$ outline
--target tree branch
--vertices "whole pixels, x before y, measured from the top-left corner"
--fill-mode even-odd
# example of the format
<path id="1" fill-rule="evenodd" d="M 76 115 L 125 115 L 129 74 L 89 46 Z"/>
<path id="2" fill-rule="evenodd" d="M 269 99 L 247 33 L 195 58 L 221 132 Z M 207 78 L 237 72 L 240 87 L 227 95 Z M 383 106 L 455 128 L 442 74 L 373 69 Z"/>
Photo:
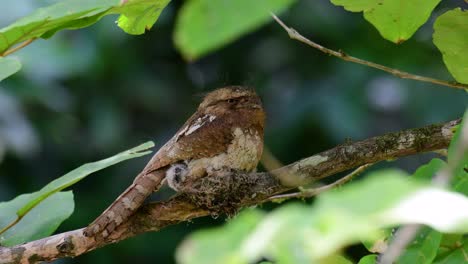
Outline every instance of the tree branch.
<path id="1" fill-rule="evenodd" d="M 410 79 L 418 81 L 431 83 L 458 89 L 468 89 L 468 85 L 456 82 L 451 82 L 423 76 L 413 74 L 372 62 L 351 56 L 342 51 L 336 51 L 322 46 L 314 42 L 303 36 L 297 31 L 294 29 L 289 27 L 275 15 L 271 14 L 276 21 L 288 34 L 290 38 L 296 40 L 321 51 L 324 53 L 337 57 L 341 59 L 384 71 L 400 78 L 406 79 Z"/>
<path id="2" fill-rule="evenodd" d="M 202 178 L 190 187 L 190 194 L 181 194 L 163 202 L 156 202 L 145 205 L 125 223 L 120 226 L 107 238 L 89 238 L 82 235 L 83 228 L 55 235 L 12 247 L 0 247 L 0 263 L 34 263 L 40 261 L 49 261 L 65 257 L 74 257 L 109 244 L 117 242 L 144 232 L 157 231 L 167 226 L 195 218 L 213 214 L 230 213 L 234 209 L 265 202 L 272 196 L 340 172 L 352 169 L 365 164 L 394 159 L 399 157 L 446 148 L 452 138 L 454 126 L 460 123 L 459 119 L 442 124 L 434 125 L 392 133 L 336 147 L 296 162 L 268 173 L 247 173 L 234 172 Z"/>

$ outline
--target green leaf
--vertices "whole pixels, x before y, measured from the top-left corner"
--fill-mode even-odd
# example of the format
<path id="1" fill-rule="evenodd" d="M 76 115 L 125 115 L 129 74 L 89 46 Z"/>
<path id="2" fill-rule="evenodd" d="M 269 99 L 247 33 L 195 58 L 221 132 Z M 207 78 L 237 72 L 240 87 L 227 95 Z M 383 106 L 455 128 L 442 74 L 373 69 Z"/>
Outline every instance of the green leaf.
<path id="1" fill-rule="evenodd" d="M 434 8 L 437 6 L 440 0 L 361 0 L 330 0 L 333 4 L 342 6 L 347 10 L 355 12 L 363 12 L 366 20 L 373 24 L 384 38 L 398 44 L 403 42 L 410 38 L 416 31 L 420 27 L 427 21 Z"/>
<path id="2" fill-rule="evenodd" d="M 452 264 L 467 263 L 468 261 L 468 238 L 465 238 L 461 244 L 455 246 L 451 251 L 444 255 L 437 258 L 433 263 L 434 264 Z"/>
<path id="3" fill-rule="evenodd" d="M 62 190 L 72 185 L 81 180 L 90 174 L 108 167 L 126 160 L 143 156 L 151 153 L 151 151 L 145 151 L 154 146 L 154 142 L 147 142 L 134 148 L 130 149 L 108 158 L 98 161 L 82 165 L 79 167 L 56 179 L 45 186 L 38 192 L 31 194 L 30 201 L 18 210 L 17 215 L 20 217 L 27 213 L 31 209 L 46 198 L 54 193 Z"/>
<path id="4" fill-rule="evenodd" d="M 118 26 L 123 29 L 126 33 L 133 34 L 143 34 L 145 30 L 149 30 L 158 19 L 162 11 L 167 5 L 171 0 L 129 0 L 122 8 L 114 10 L 121 13 L 121 14 L 118 20 Z"/>
<path id="5" fill-rule="evenodd" d="M 378 255 L 374 254 L 370 255 L 368 255 L 360 259 L 361 260 L 357 263 L 360 264 L 375 264 L 377 263 L 377 259 Z"/>
<path id="6" fill-rule="evenodd" d="M 147 142 L 143 144 L 103 160 L 85 164 L 73 170 L 48 184 L 37 192 L 29 194 L 21 199 L 21 206 L 17 208 L 16 215 L 14 218 L 8 217 L 9 221 L 4 221 L 2 216 L 1 223 L 8 223 L 0 225 L 0 230 L 5 229 L 9 223 L 20 220 L 18 224 L 23 224 L 23 217 L 47 198 L 56 193 L 74 184 L 92 173 L 128 159 L 136 158 L 151 153 L 151 151 L 145 151 L 154 146 L 154 142 Z M 0 210 L 1 216 L 6 215 L 7 214 Z"/>
<path id="7" fill-rule="evenodd" d="M 412 178 L 415 179 L 423 181 L 431 181 L 437 172 L 446 165 L 446 163 L 440 159 L 435 158 L 431 160 L 428 164 L 423 165 L 418 168 L 413 175 Z"/>
<path id="8" fill-rule="evenodd" d="M 244 0 L 215 1 L 207 0 L 187 0 L 179 12 L 177 19 L 174 39 L 176 45 L 186 59 L 192 60 L 196 59 L 225 45 L 235 40 L 241 36 L 258 28 L 264 24 L 272 20 L 270 13 L 279 13 L 283 11 L 296 1 L 294 0 L 256 0 L 258 1 Z"/>
<path id="9" fill-rule="evenodd" d="M 435 261 L 442 259 L 453 253 L 453 250 L 458 248 L 463 245 L 463 234 L 443 234 L 442 237 L 440 245 L 438 250 L 436 259 Z"/>
<path id="10" fill-rule="evenodd" d="M 413 241 L 409 245 L 404 251 L 396 263 L 401 264 L 407 263 L 430 264 L 436 257 L 441 240 L 442 234 L 439 232 L 427 227 L 426 227 L 421 230 Z"/>
<path id="11" fill-rule="evenodd" d="M 357 214 L 368 214 L 386 210 L 395 205 L 396 202 L 412 193 L 420 187 L 419 183 L 407 180 L 407 174 L 401 170 L 391 169 L 375 171 L 368 174 L 368 180 L 356 185 L 352 184 L 348 185 L 348 188 L 343 188 L 339 193 L 331 192 L 336 195 L 327 194 L 320 196 L 317 206 L 327 208 L 336 208 L 347 211 L 350 210 Z M 381 186 L 395 186 L 395 188 L 383 187 Z M 379 201 L 374 201 L 377 196 Z"/>
<path id="12" fill-rule="evenodd" d="M 73 22 L 81 23 L 81 20 L 90 17 L 95 16 L 99 14 L 103 14 L 111 8 L 119 4 L 119 0 L 102 0 L 98 1 L 94 0 L 68 0 L 66 1 L 62 1 L 47 7 L 37 9 L 36 11 L 29 15 L 18 20 L 12 24 L 4 28 L 0 29 L 0 53 L 12 46 L 23 41 L 33 38 L 40 37 L 47 32 L 54 31 L 58 28 L 64 28 L 64 25 L 76 28 L 77 24 Z M 49 38 L 52 34 L 48 34 Z"/>
<path id="13" fill-rule="evenodd" d="M 176 256 L 178 263 L 198 263 L 203 264 L 216 263 L 244 263 L 246 259 L 242 259 L 239 253 L 242 242 L 261 220 L 264 214 L 258 210 L 245 210 L 223 227 L 210 229 L 197 232 L 189 236 L 179 247 Z"/>
<path id="14" fill-rule="evenodd" d="M 442 53 L 444 62 L 451 74 L 458 82 L 468 84 L 468 53 L 465 51 L 468 44 L 468 19 L 468 11 L 464 11 L 459 8 L 456 8 L 445 13 L 438 17 L 434 25 L 434 30 L 433 39 L 434 43 L 441 52 Z"/>
<path id="15" fill-rule="evenodd" d="M 4 233 L 0 235 L 0 245 L 5 246 L 11 246 L 38 239 L 48 236 L 54 232 L 62 222 L 68 218 L 72 214 L 74 207 L 73 195 L 71 191 L 66 192 L 59 192 L 50 196 L 40 204 L 34 208 L 15 225 Z M 5 226 L 11 222 L 16 218 L 16 212 L 28 202 L 35 197 L 36 193 L 32 193 L 30 194 L 23 194 L 10 201 L 0 203 L 0 210 L 1 214 L 0 221 L 0 226 Z"/>
<path id="16" fill-rule="evenodd" d="M 31 14 L 18 20 L 12 24 L 4 28 L 0 29 L 0 54 L 14 45 L 27 40 L 40 37 L 43 38 L 48 38 L 54 35 L 57 31 L 65 29 L 76 29 L 89 26 L 97 22 L 105 15 L 118 14 L 122 14 L 118 21 L 118 25 L 126 32 L 132 34 L 143 34 L 145 29 L 150 29 L 152 25 L 156 22 L 163 8 L 168 4 L 170 0 L 131 0 L 127 1 L 115 0 L 65 0 L 46 7 L 40 8 Z"/>
<path id="17" fill-rule="evenodd" d="M 12 57 L 0 57 L 0 81 L 1 81 L 20 70 L 21 68 L 21 63 L 18 58 Z"/>

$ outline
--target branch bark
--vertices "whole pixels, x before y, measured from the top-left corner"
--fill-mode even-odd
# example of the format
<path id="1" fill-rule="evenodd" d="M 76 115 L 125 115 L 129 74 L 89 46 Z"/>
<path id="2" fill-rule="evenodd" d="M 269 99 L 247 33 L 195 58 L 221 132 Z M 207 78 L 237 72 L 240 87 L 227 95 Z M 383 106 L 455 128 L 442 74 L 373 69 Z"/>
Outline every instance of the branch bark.
<path id="1" fill-rule="evenodd" d="M 77 256 L 112 243 L 117 242 L 144 232 L 157 231 L 167 226 L 199 217 L 215 214 L 230 213 L 240 208 L 265 202 L 272 196 L 312 182 L 340 172 L 352 169 L 365 164 L 388 160 L 423 152 L 427 152 L 442 149 L 447 147 L 453 135 L 454 126 L 460 123 L 460 119 L 445 123 L 391 133 L 348 144 L 342 145 L 301 160 L 271 172 L 255 173 L 244 173 L 234 172 L 210 176 L 202 179 L 189 188 L 191 192 L 178 195 L 166 201 L 150 203 L 144 206 L 125 223 L 120 226 L 107 238 L 88 238 L 83 235 L 83 228 L 55 235 L 12 247 L 0 247 L 0 264 L 7 263 L 33 263 L 41 261 L 50 261 L 60 258 Z"/>

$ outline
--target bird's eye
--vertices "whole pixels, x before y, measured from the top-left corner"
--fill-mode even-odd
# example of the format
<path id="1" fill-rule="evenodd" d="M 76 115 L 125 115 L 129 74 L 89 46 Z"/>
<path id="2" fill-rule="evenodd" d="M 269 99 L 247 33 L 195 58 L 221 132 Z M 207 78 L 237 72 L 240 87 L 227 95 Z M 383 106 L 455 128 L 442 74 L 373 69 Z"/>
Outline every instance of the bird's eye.
<path id="1" fill-rule="evenodd" d="M 227 102 L 230 103 L 234 103 L 238 100 L 232 99 L 228 99 Z"/>

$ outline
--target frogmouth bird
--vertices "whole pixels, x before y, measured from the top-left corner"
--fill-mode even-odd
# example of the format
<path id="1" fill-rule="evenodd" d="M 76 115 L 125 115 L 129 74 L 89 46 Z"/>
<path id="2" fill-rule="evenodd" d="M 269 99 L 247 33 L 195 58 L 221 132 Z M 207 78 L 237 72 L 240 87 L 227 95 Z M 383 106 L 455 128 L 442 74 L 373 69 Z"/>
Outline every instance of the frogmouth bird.
<path id="1" fill-rule="evenodd" d="M 260 159 L 263 149 L 263 142 L 265 115 L 260 98 L 253 89 L 239 86 L 229 86 L 212 91 L 205 96 L 197 110 L 186 122 L 182 127 L 152 158 L 130 186 L 93 222 L 84 231 L 85 236 L 99 236 L 106 237 L 118 226 L 127 220 L 143 203 L 151 193 L 158 190 L 166 180 L 171 189 L 181 191 L 181 187 L 202 177 L 208 177 L 217 171 L 227 171 L 232 170 L 249 172 L 255 169 Z"/>

